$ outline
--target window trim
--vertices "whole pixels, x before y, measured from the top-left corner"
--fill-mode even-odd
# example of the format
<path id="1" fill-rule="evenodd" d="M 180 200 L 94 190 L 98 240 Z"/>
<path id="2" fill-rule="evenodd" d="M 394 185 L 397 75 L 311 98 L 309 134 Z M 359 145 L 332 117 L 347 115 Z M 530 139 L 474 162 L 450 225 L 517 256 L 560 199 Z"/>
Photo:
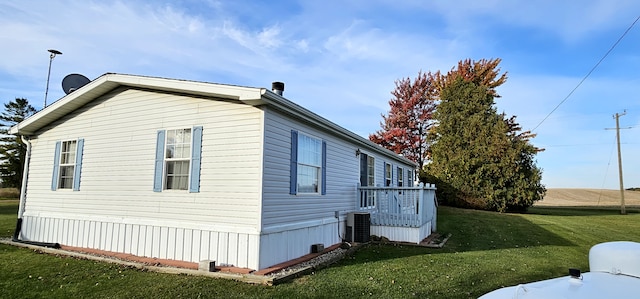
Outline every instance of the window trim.
<path id="1" fill-rule="evenodd" d="M 157 131 L 156 141 L 155 162 L 153 189 L 154 192 L 182 192 L 187 191 L 191 193 L 198 193 L 200 189 L 201 159 L 202 149 L 202 140 L 203 126 L 193 126 L 191 127 L 171 128 L 161 129 Z M 174 130 L 186 130 L 191 129 L 190 153 L 187 185 L 187 189 L 166 189 L 166 183 L 167 174 L 166 171 L 166 162 L 167 131 Z"/>
<path id="2" fill-rule="evenodd" d="M 56 141 L 54 153 L 54 163 L 52 176 L 51 191 L 64 190 L 80 191 L 80 187 L 82 164 L 82 160 L 84 144 L 84 138 L 78 138 L 76 139 L 69 139 Z M 61 164 L 62 154 L 62 145 L 66 142 L 75 142 L 75 153 L 74 162 L 70 163 Z M 61 167 L 66 167 L 73 166 L 72 179 L 72 183 L 70 188 L 62 188 L 60 185 L 60 177 L 62 174 Z"/>
<path id="3" fill-rule="evenodd" d="M 322 177 L 322 139 L 316 137 L 311 135 L 298 132 L 297 154 L 298 158 L 296 167 L 300 167 L 301 166 L 315 169 L 317 181 L 316 186 L 316 192 L 303 192 L 299 190 L 299 184 L 296 184 L 296 194 L 306 195 L 311 194 L 309 195 L 321 194 L 322 184 L 323 186 Z M 304 162 L 300 161 L 299 157 L 301 156 L 301 144 L 300 142 L 302 138 L 307 138 L 311 139 L 315 142 L 320 142 L 320 150 L 319 157 L 320 155 L 320 160 L 318 165 Z M 298 171 L 296 180 L 299 182 L 300 180 L 300 172 Z"/>
<path id="4" fill-rule="evenodd" d="M 300 132 L 296 130 L 291 130 L 291 143 L 290 166 L 290 195 L 326 195 L 327 189 L 326 180 L 327 182 L 327 144 L 325 140 L 314 135 L 303 132 Z M 320 159 L 321 157 L 320 165 L 315 165 L 299 162 L 300 152 L 300 138 L 303 136 L 320 141 L 321 145 Z M 298 189 L 298 181 L 299 177 L 298 166 L 300 165 L 318 168 L 318 188 L 317 192 L 300 192 Z"/>
<path id="5" fill-rule="evenodd" d="M 59 160 L 58 165 L 58 189 L 73 189 L 74 183 L 75 170 L 77 149 L 77 140 L 64 140 L 66 141 L 61 141 L 60 154 L 58 157 Z M 67 168 L 71 168 L 70 174 L 70 178 L 67 176 L 65 176 L 66 172 L 62 170 Z M 65 180 L 67 180 L 70 179 L 71 184 L 65 187 Z M 66 158 L 66 163 L 63 163 L 65 159 Z"/>
<path id="6" fill-rule="evenodd" d="M 190 180 L 190 170 L 192 165 L 191 161 L 192 147 L 192 138 L 194 133 L 192 128 L 175 128 L 173 129 L 165 129 L 165 135 L 163 157 L 163 187 L 162 185 L 163 191 L 172 190 L 180 191 L 189 190 Z M 171 145 L 185 145 L 188 143 L 182 142 L 175 142 L 169 145 L 169 134 L 172 131 L 176 133 L 181 132 L 186 135 L 187 130 L 189 135 L 189 140 L 188 144 L 189 148 L 187 157 L 167 157 L 168 147 Z M 187 162 L 188 166 L 185 172 L 180 174 L 172 173 L 172 177 L 182 177 L 186 176 L 186 185 L 183 189 L 178 184 L 177 188 L 170 188 L 169 184 L 168 186 L 170 174 L 168 172 L 168 165 L 172 162 Z"/>
<path id="7" fill-rule="evenodd" d="M 391 164 L 386 162 L 385 161 L 383 169 L 384 175 L 384 182 L 383 182 L 385 187 L 391 187 L 393 179 L 393 168 Z"/>

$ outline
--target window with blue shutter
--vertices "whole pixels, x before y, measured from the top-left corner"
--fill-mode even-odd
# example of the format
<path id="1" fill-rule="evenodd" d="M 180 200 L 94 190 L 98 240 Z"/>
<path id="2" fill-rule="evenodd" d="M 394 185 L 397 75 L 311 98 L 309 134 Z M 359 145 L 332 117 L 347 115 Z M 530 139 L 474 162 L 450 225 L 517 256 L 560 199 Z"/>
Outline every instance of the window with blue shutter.
<path id="1" fill-rule="evenodd" d="M 80 189 L 80 183 L 82 164 L 82 160 L 84 143 L 84 139 L 78 139 L 77 143 L 75 161 L 75 166 L 73 178 L 73 190 L 75 191 L 79 191 Z"/>
<path id="2" fill-rule="evenodd" d="M 197 126 L 193 128 L 192 145 L 191 164 L 191 168 L 189 188 L 189 192 L 195 193 L 199 192 L 200 184 L 201 155 L 202 147 L 202 138 L 203 126 Z"/>
<path id="3" fill-rule="evenodd" d="M 197 126 L 192 128 L 184 129 L 158 130 L 157 134 L 155 158 L 154 183 L 153 188 L 153 192 L 160 192 L 163 190 L 187 190 L 190 192 L 199 192 L 200 184 L 202 140 L 203 126 Z"/>
<path id="4" fill-rule="evenodd" d="M 157 138 L 155 158 L 155 164 L 154 179 L 153 192 L 161 192 L 163 188 L 162 186 L 163 184 L 164 154 L 165 130 L 158 130 L 157 134 Z"/>
<path id="5" fill-rule="evenodd" d="M 55 145 L 54 158 L 54 164 L 52 176 L 51 190 L 55 191 L 59 189 L 71 189 L 74 191 L 79 191 L 82 165 L 82 159 L 84 143 L 84 139 L 76 139 L 78 140 L 57 141 Z"/>
<path id="6" fill-rule="evenodd" d="M 62 142 L 61 141 L 57 141 L 55 145 L 54 158 L 54 162 L 52 178 L 51 190 L 53 191 L 57 190 L 58 184 L 58 176 L 59 172 L 60 156 L 61 146 Z"/>

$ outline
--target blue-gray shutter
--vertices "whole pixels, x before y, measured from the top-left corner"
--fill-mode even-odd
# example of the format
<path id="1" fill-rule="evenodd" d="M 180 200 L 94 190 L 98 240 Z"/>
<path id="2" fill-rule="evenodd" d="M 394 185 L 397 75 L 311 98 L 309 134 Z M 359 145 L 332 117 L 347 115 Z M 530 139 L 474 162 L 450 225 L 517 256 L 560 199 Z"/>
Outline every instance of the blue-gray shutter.
<path id="1" fill-rule="evenodd" d="M 77 140 L 76 149 L 75 165 L 74 169 L 73 184 L 73 190 L 75 191 L 79 191 L 80 189 L 80 180 L 81 174 L 82 160 L 84 141 L 82 138 Z"/>
<path id="2" fill-rule="evenodd" d="M 298 139 L 298 132 L 292 129 L 291 134 L 291 146 L 290 169 L 290 194 L 294 195 L 297 194 L 297 161 Z"/>
<path id="3" fill-rule="evenodd" d="M 321 180 L 322 184 L 321 193 L 322 195 L 326 195 L 327 184 L 326 183 L 326 164 L 327 156 L 326 149 L 327 145 L 325 141 L 322 141 L 322 170 L 321 168 L 322 176 Z"/>
<path id="4" fill-rule="evenodd" d="M 153 192 L 162 192 L 163 174 L 164 152 L 165 133 L 166 135 L 165 130 L 158 130 L 157 135 L 156 153 L 155 160 L 155 166 L 154 179 Z"/>
<path id="5" fill-rule="evenodd" d="M 192 141 L 191 165 L 190 182 L 190 187 L 189 192 L 195 193 L 199 192 L 200 182 L 201 159 L 202 143 L 202 136 L 203 126 L 197 126 L 193 128 Z"/>
<path id="6" fill-rule="evenodd" d="M 58 180 L 59 164 L 60 160 L 61 142 L 62 141 L 57 141 L 55 145 L 54 160 L 53 172 L 52 177 L 51 190 L 53 191 L 57 190 Z"/>

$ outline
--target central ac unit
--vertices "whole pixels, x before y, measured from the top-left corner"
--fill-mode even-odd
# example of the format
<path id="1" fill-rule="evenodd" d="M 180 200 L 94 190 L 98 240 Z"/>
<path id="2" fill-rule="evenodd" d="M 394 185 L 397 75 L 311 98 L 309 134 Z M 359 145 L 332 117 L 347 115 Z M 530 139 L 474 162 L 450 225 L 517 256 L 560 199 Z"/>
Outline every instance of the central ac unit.
<path id="1" fill-rule="evenodd" d="M 349 242 L 353 242 L 364 243 L 369 242 L 370 238 L 370 213 L 355 212 L 347 214 L 346 233 L 345 239 Z"/>

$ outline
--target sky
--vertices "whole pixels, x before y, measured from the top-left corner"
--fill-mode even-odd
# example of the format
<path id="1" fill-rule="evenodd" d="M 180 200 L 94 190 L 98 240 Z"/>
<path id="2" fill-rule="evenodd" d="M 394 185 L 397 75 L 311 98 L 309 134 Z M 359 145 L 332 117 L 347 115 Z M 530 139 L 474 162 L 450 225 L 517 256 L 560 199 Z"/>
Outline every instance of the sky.
<path id="1" fill-rule="evenodd" d="M 66 75 L 78 72 L 92 80 L 105 73 L 121 73 L 270 88 L 273 81 L 285 81 L 284 97 L 364 137 L 380 129 L 381 115 L 387 113 L 395 80 L 416 77 L 419 72 L 447 72 L 461 60 L 502 59 L 500 68 L 509 78 L 497 90 L 501 97 L 496 100 L 496 110 L 515 116 L 524 129 L 538 134 L 531 143 L 546 150 L 536 155 L 537 164 L 543 171 L 543 184 L 548 188 L 619 189 L 616 138 L 614 114 L 627 112 L 620 119 L 621 146 L 625 188 L 640 186 L 640 24 L 635 24 L 585 80 L 581 82 L 640 15 L 640 0 L 544 0 L 532 1 L 510 0 L 471 0 L 267 1 L 243 1 L 185 0 L 181 1 L 45 0 L 16 1 L 0 0 L 0 100 L 4 103 L 24 97 L 38 110 L 43 106 L 50 58 L 48 48 L 63 52 L 52 60 L 47 104 L 65 96 L 60 84 Z"/>

